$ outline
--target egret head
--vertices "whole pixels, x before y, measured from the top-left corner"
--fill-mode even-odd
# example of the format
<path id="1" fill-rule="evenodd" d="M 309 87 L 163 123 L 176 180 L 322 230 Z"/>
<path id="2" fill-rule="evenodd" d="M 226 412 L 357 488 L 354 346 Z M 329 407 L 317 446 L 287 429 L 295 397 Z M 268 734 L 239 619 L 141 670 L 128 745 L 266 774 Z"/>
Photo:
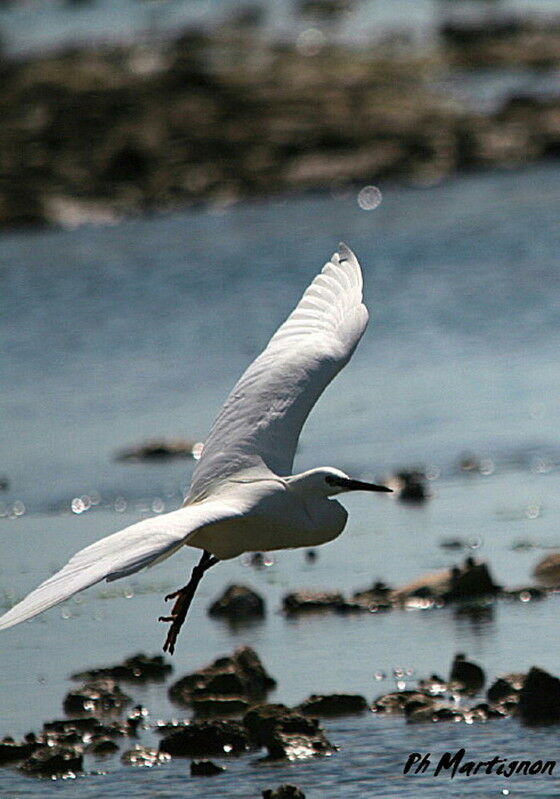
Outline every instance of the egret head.
<path id="1" fill-rule="evenodd" d="M 307 494 L 321 495 L 327 497 L 350 491 L 360 490 L 380 492 L 392 492 L 390 488 L 351 478 L 340 470 L 333 467 L 320 467 L 292 477 L 287 480 L 290 487 Z"/>

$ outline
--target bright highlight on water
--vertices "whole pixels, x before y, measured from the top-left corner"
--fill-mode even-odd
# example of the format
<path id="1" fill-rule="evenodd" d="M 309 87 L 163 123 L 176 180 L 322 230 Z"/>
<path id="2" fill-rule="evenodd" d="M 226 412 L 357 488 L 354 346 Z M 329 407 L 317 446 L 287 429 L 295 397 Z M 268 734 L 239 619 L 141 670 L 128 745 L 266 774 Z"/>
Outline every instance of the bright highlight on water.
<path id="1" fill-rule="evenodd" d="M 298 305 L 233 388 L 209 434 L 192 479 L 190 490 L 180 510 L 140 521 L 79 551 L 56 573 L 0 618 L 0 629 L 7 628 L 36 615 L 101 580 L 113 581 L 163 560 L 186 545 L 204 550 L 188 584 L 165 598 L 176 600 L 169 616 L 160 619 L 171 624 L 163 649 L 173 654 L 176 640 L 198 585 L 205 571 L 221 560 L 233 558 L 245 552 L 316 546 L 332 540 L 343 531 L 348 513 L 332 496 L 354 490 L 385 492 L 391 489 L 351 478 L 337 468 L 322 467 L 291 475 L 298 439 L 306 417 L 325 388 L 350 359 L 367 326 L 368 312 L 362 301 L 362 274 L 356 257 L 346 245 L 342 244 L 304 293 Z"/>

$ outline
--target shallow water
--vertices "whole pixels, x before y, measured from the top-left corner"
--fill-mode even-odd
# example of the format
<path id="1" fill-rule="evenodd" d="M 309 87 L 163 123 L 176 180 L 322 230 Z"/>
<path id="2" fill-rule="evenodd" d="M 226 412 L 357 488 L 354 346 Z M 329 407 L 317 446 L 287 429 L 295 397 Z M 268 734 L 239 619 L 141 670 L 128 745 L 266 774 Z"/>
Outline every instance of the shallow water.
<path id="1" fill-rule="evenodd" d="M 354 195 L 247 204 L 219 213 L 217 209 L 131 220 L 117 226 L 4 235 L 0 244 L 2 416 L 0 444 L 10 489 L 0 494 L 1 600 L 7 608 L 82 546 L 156 510 L 177 508 L 193 462 L 144 465 L 116 463 L 111 457 L 118 448 L 162 435 L 202 439 L 226 393 L 342 237 L 354 248 L 363 264 L 371 323 L 352 361 L 322 398 L 303 432 L 296 468 L 332 463 L 353 474 L 379 478 L 394 468 L 419 463 L 433 466 L 432 499 L 422 507 L 408 507 L 385 496 L 353 496 L 343 500 L 351 515 L 345 535 L 321 549 L 313 565 L 299 551 L 275 553 L 273 566 L 259 571 L 238 560 L 220 565 L 206 576 L 174 657 L 175 678 L 245 643 L 254 647 L 279 685 L 270 700 L 295 704 L 313 692 L 358 691 L 369 699 L 394 687 L 393 667 L 414 669 L 413 679 L 436 672 L 446 675 L 455 652 L 462 651 L 484 666 L 488 677 L 537 665 L 558 674 L 557 597 L 528 604 L 499 602 L 474 619 L 453 609 L 287 620 L 278 611 L 283 593 L 297 588 L 362 589 L 378 578 L 394 585 L 457 562 L 469 553 L 488 559 L 496 581 L 507 586 L 525 585 L 536 562 L 559 543 L 557 482 L 560 459 L 558 332 L 560 289 L 558 211 L 560 167 L 550 165 L 519 172 L 465 176 L 433 188 L 381 187 L 385 199 L 374 212 L 361 211 Z M 462 796 L 551 796 L 558 783 L 553 777 L 445 777 L 401 775 L 410 751 L 441 753 L 465 747 L 471 760 L 488 756 L 555 759 L 554 731 L 523 729 L 515 719 L 482 725 L 413 725 L 369 715 L 324 723 L 329 737 L 341 750 L 329 758 L 283 766 L 254 765 L 255 755 L 228 761 L 226 774 L 209 781 L 190 779 L 187 760 L 144 771 L 121 767 L 117 758 L 87 761 L 87 769 L 108 772 L 66 783 L 40 783 L 0 770 L 0 796 L 209 796 L 256 797 L 263 788 L 294 781 L 309 797 Z M 165 630 L 155 621 L 164 608 L 162 594 L 183 582 L 194 559 L 186 552 L 151 570 L 120 582 L 95 587 L 34 620 L 2 633 L 0 644 L 0 734 L 21 735 L 60 715 L 71 672 L 114 662 L 137 651 L 158 652 Z M 247 582 L 266 597 L 268 612 L 264 622 L 235 629 L 205 616 L 208 603 L 232 581 Z M 183 715 L 168 702 L 163 686 L 129 689 L 155 719 Z M 466 449 L 493 461 L 487 475 L 460 475 L 456 461 Z M 81 514 L 71 513 L 72 498 L 90 496 L 97 504 Z M 457 536 L 471 543 L 463 552 L 441 548 L 440 540 Z"/>

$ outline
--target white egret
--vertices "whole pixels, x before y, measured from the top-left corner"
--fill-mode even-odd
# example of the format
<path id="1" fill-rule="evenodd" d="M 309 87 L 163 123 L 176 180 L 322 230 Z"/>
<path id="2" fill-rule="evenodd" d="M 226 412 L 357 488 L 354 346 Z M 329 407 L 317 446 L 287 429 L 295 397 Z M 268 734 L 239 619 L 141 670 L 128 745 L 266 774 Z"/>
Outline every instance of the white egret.
<path id="1" fill-rule="evenodd" d="M 209 434 L 193 475 L 190 489 L 181 509 L 133 524 L 82 549 L 62 568 L 0 618 L 0 630 L 32 617 L 103 579 L 113 581 L 163 560 L 186 545 L 204 550 L 188 584 L 165 599 L 177 599 L 169 616 L 160 619 L 171 623 L 163 650 L 173 653 L 176 639 L 196 589 L 205 571 L 216 563 L 252 551 L 316 546 L 334 539 L 343 531 L 348 513 L 332 496 L 352 490 L 390 491 L 385 487 L 352 479 L 336 468 L 322 467 L 292 475 L 292 466 L 301 427 L 324 389 L 349 360 L 366 327 L 369 315 L 362 301 L 362 276 L 358 261 L 350 249 L 343 244 L 308 287 L 294 311 L 278 329 L 260 356 L 250 365 L 230 393 Z"/>

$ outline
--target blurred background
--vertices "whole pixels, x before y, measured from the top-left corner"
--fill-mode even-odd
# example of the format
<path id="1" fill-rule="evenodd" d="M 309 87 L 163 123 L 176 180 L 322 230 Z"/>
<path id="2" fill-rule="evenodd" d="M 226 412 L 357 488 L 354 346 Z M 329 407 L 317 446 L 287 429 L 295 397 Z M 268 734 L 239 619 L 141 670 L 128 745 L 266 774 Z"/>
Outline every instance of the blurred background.
<path id="1" fill-rule="evenodd" d="M 299 703 L 312 693 L 354 692 L 373 697 L 436 672 L 446 677 L 457 651 L 484 666 L 488 679 L 535 665 L 560 674 L 557 634 L 559 557 L 560 379 L 559 359 L 560 13 L 557 2 L 418 0 L 311 0 L 258 3 L 163 0 L 37 2 L 0 3 L 0 375 L 0 606 L 8 608 L 63 564 L 78 548 L 131 523 L 179 507 L 206 433 L 234 381 L 262 348 L 342 238 L 357 252 L 371 323 L 351 362 L 324 394 L 303 431 L 295 469 L 333 464 L 358 477 L 392 481 L 395 496 L 348 496 L 349 524 L 343 536 L 311 555 L 295 550 L 227 561 L 205 576 L 174 657 L 175 678 L 249 643 L 279 684 L 268 701 Z M 370 714 L 330 721 L 326 732 L 341 750 L 329 758 L 255 769 L 251 757 L 221 758 L 228 771 L 215 782 L 188 781 L 180 758 L 145 775 L 112 759 L 85 758 L 88 778 L 63 787 L 71 796 L 216 796 L 254 797 L 279 782 L 298 782 L 309 799 L 465 796 L 491 799 L 514 787 L 518 796 L 552 796 L 548 776 L 504 780 L 495 774 L 453 781 L 402 777 L 407 754 L 425 747 L 437 753 L 466 746 L 473 760 L 488 755 L 554 758 L 548 730 L 524 728 L 512 717 L 484 724 L 418 725 Z M 154 569 L 116 583 L 99 585 L 35 619 L 1 634 L 0 734 L 21 735 L 60 715 L 70 673 L 161 649 L 163 594 L 183 584 L 197 554 L 185 551 Z M 384 612 L 285 615 L 285 594 L 301 590 L 342 592 L 347 599 L 380 581 L 411 600 Z M 402 586 L 462 566 L 468 557 L 486 565 L 495 590 L 468 603 L 420 599 Z M 211 603 L 234 581 L 253 588 L 266 602 L 265 616 L 233 625 L 207 615 Z M 62 789 L 2 768 L 0 795 L 42 799 Z M 165 685 L 134 687 L 134 699 L 148 708 L 150 720 L 191 715 L 170 705 Z"/>
<path id="2" fill-rule="evenodd" d="M 0 224 L 4 226 L 45 222 L 68 224 L 116 219 L 134 212 L 174 208 L 203 201 L 224 206 L 249 197 L 314 190 L 340 192 L 345 186 L 380 179 L 400 179 L 423 185 L 434 183 L 461 169 L 515 166 L 540 158 L 556 157 L 560 149 L 560 124 L 558 68 L 560 56 L 560 13 L 554 0 L 394 0 L 283 0 L 279 2 L 240 2 L 200 0 L 69 0 L 1 3 L 0 146 L 1 153 Z"/>

